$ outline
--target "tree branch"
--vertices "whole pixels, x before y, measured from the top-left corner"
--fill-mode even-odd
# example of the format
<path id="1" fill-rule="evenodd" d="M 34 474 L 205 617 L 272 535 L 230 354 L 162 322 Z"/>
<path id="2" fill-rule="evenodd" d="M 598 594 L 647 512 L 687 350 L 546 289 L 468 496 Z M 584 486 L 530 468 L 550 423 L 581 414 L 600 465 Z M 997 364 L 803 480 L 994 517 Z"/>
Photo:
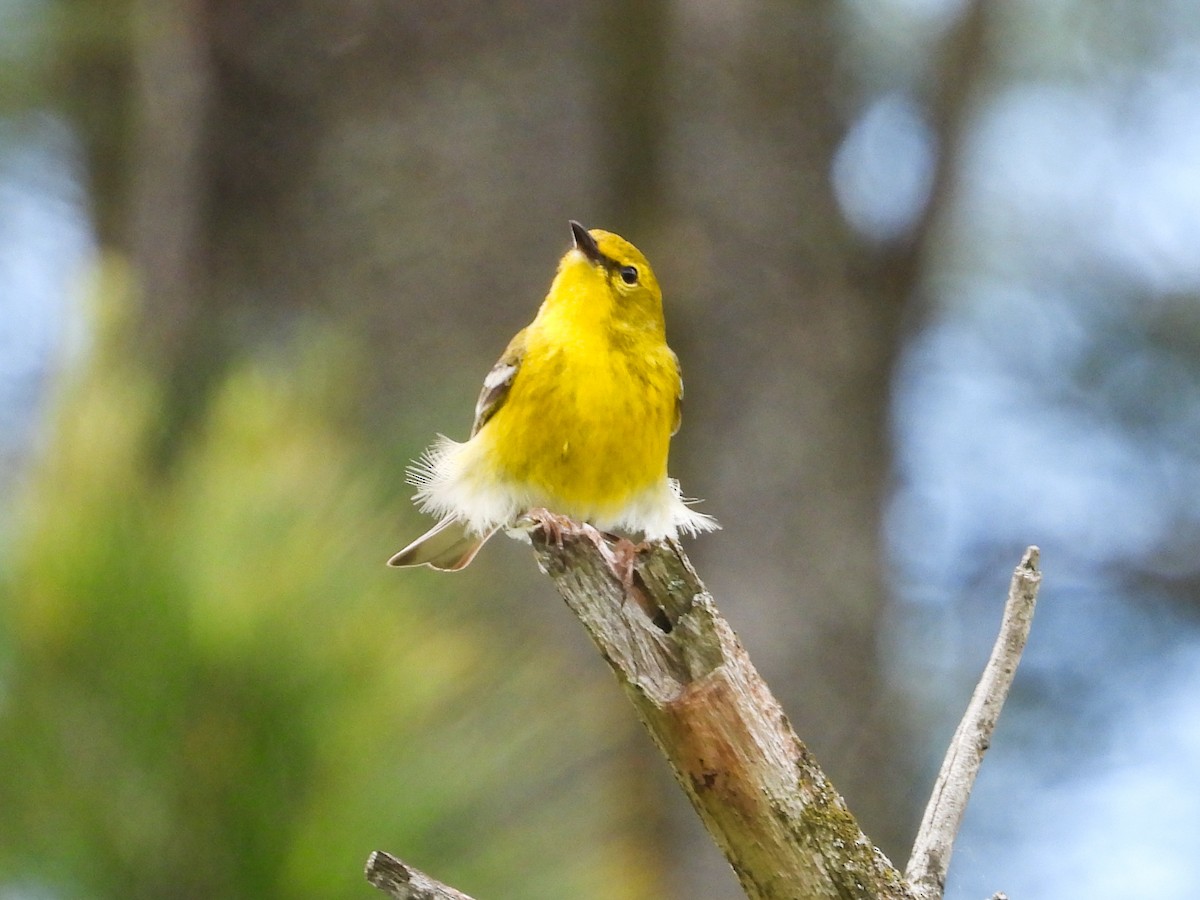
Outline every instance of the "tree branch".
<path id="1" fill-rule="evenodd" d="M 367 861 L 365 873 L 368 883 L 397 900 L 473 900 L 469 896 L 436 881 L 420 871 L 381 851 L 373 851 Z"/>
<path id="2" fill-rule="evenodd" d="M 942 897 L 951 851 L 971 789 L 1027 640 L 1041 577 L 1036 546 L 1028 548 L 1013 575 L 1000 632 L 989 661 L 946 756 L 904 877 L 866 836 L 790 724 L 676 541 L 660 542 L 628 556 L 588 526 L 578 526 L 547 514 L 531 536 L 538 563 L 581 621 L 615 674 L 708 830 L 728 858 L 749 900 L 842 900 L 937 900 Z M 367 860 L 367 881 L 398 900 L 472 900 L 379 850 Z"/>
<path id="3" fill-rule="evenodd" d="M 943 896 L 946 876 L 953 847 L 972 788 L 1002 707 L 1008 694 L 1029 633 L 1041 579 L 1038 548 L 1032 545 L 1026 551 L 1012 578 L 999 634 L 986 667 L 948 749 L 916 839 L 906 875 L 919 900 L 936 900 Z"/>
<path id="4" fill-rule="evenodd" d="M 561 547 L 538 531 L 532 535 L 538 561 L 600 649 L 705 825 L 727 857 L 749 898 L 912 898 L 902 876 L 866 836 L 790 724 L 677 543 L 658 543 L 637 555 L 630 579 L 614 574 L 611 551 L 603 552 L 585 532 L 565 532 Z"/>

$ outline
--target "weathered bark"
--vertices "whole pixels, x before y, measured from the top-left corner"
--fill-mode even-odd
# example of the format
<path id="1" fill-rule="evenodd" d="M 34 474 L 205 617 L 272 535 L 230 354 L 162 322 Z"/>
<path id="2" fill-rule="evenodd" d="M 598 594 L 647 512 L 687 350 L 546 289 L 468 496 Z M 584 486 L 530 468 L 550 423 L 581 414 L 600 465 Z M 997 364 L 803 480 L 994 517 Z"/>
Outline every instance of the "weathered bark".
<path id="1" fill-rule="evenodd" d="M 911 898 L 902 876 L 860 830 L 845 804 L 799 738 L 677 543 L 657 544 L 637 557 L 633 586 L 628 594 L 593 542 L 568 534 L 561 548 L 534 540 L 538 559 L 606 659 L 711 835 L 723 850 L 749 898 Z"/>

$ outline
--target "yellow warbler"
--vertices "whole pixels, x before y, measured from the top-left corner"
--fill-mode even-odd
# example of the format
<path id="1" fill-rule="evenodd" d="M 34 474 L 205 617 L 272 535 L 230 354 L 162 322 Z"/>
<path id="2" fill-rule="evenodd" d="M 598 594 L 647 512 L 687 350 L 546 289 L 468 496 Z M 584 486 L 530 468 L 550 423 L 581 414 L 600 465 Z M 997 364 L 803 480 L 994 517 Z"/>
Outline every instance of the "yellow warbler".
<path id="1" fill-rule="evenodd" d="M 410 469 L 409 480 L 417 489 L 414 499 L 423 510 L 441 518 L 437 525 L 389 560 L 391 566 L 429 565 L 440 570 L 458 570 L 469 564 L 485 541 L 501 527 L 512 527 L 521 516 L 540 508 L 600 528 L 642 533 L 647 541 L 719 528 L 714 519 L 690 508 L 667 471 L 669 439 L 679 427 L 683 389 L 677 357 L 666 343 L 661 290 L 647 260 L 633 245 L 614 233 L 587 229 L 572 220 L 573 246 L 562 259 L 548 294 L 532 323 L 517 334 L 484 380 L 469 440 L 462 444 L 441 436 Z"/>

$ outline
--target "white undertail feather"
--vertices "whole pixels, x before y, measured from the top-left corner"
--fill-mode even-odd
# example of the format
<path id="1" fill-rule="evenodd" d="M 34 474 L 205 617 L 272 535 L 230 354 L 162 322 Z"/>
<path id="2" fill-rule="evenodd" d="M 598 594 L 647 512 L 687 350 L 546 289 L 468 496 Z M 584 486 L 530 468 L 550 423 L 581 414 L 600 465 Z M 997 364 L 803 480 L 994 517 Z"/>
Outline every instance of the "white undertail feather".
<path id="1" fill-rule="evenodd" d="M 481 534 L 510 521 L 530 507 L 520 492 L 492 477 L 486 460 L 482 459 L 478 442 L 459 443 L 439 434 L 437 439 L 408 470 L 408 480 L 417 490 L 413 498 L 422 511 L 440 518 L 452 517 L 464 522 L 472 533 Z"/>
<path id="2" fill-rule="evenodd" d="M 648 539 L 674 538 L 681 532 L 692 535 L 719 529 L 719 524 L 712 517 L 694 510 L 682 496 L 678 481 L 667 478 L 636 495 L 615 516 L 580 516 L 580 511 L 553 508 L 554 502 L 528 486 L 499 479 L 482 454 L 479 440 L 459 443 L 439 434 L 437 439 L 408 470 L 408 482 L 418 489 L 413 498 L 421 510 L 440 519 L 452 518 L 465 523 L 470 533 L 481 534 L 506 525 L 531 508 L 542 506 L 567 516 L 586 518 L 595 528 L 642 533 Z"/>

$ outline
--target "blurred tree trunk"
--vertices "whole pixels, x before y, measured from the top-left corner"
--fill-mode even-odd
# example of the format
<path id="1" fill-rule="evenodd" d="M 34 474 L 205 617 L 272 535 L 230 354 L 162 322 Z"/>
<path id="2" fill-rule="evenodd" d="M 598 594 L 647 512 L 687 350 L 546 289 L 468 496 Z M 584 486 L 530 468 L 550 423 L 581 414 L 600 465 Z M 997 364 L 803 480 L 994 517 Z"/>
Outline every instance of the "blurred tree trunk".
<path id="1" fill-rule="evenodd" d="M 222 318 L 213 305 L 220 295 L 213 288 L 213 242 L 208 215 L 216 206 L 213 195 L 215 129 L 212 118 L 221 98 L 215 88 L 209 14 L 203 0 L 124 0 L 115 4 L 86 0 L 65 0 L 62 33 L 65 67 L 64 102 L 84 141 L 95 227 L 102 247 L 127 257 L 139 279 L 140 325 L 129 349 L 160 374 L 167 395 L 166 418 L 160 429 L 164 451 L 173 446 L 185 425 L 203 405 L 205 394 L 225 355 L 221 348 Z"/>
<path id="2" fill-rule="evenodd" d="M 595 225 L 643 235 L 662 225 L 667 211 L 665 204 L 666 173 L 662 162 L 670 126 L 667 94 L 671 28 L 671 4 L 665 0 L 613 0 L 595 3 L 593 12 L 595 40 L 588 58 L 588 78 L 596 84 L 593 124 L 602 172 L 600 217 Z"/>
<path id="3" fill-rule="evenodd" d="M 881 516 L 891 467 L 888 431 L 889 383 L 901 336 L 901 321 L 916 279 L 915 245 L 884 254 L 865 245 L 844 225 L 829 179 L 832 158 L 856 107 L 857 87 L 843 63 L 840 2 L 711 4 L 678 2 L 671 89 L 671 149 L 664 156 L 674 215 L 666 242 L 676 249 L 675 270 L 664 273 L 674 313 L 670 320 L 691 386 L 680 447 L 687 457 L 674 467 L 688 490 L 713 501 L 711 485 L 719 485 L 723 495 L 704 507 L 719 516 L 726 530 L 694 551 L 752 656 L 866 831 L 894 859 L 906 858 L 921 804 L 904 702 L 886 685 L 879 652 L 885 590 L 882 578 Z M 711 899 L 739 896 L 736 887 L 714 869 L 696 870 L 698 854 L 689 847 L 677 872 L 677 896 Z M 706 840 L 681 808 L 677 825 L 697 843 Z M 698 391 L 696 373 L 714 370 Z M 687 470 L 703 458 L 706 469 Z"/>
<path id="4" fill-rule="evenodd" d="M 139 334 L 143 355 L 161 374 L 166 396 L 160 432 L 160 453 L 169 458 L 191 420 L 203 410 L 211 384 L 220 373 L 226 358 L 211 264 L 214 245 L 207 214 L 217 206 L 212 195 L 214 132 L 211 121 L 219 102 L 204 0 L 138 0 L 133 89 L 138 117 L 131 153 L 126 236 L 129 252 L 139 274 L 144 299 Z"/>
<path id="5" fill-rule="evenodd" d="M 103 246 L 123 245 L 125 239 L 123 199 L 126 195 L 129 176 L 128 158 L 133 135 L 136 102 L 131 92 L 135 20 L 133 0 L 60 0 L 62 13 L 56 34 L 54 96 L 75 126 L 85 155 L 92 223 Z"/>

